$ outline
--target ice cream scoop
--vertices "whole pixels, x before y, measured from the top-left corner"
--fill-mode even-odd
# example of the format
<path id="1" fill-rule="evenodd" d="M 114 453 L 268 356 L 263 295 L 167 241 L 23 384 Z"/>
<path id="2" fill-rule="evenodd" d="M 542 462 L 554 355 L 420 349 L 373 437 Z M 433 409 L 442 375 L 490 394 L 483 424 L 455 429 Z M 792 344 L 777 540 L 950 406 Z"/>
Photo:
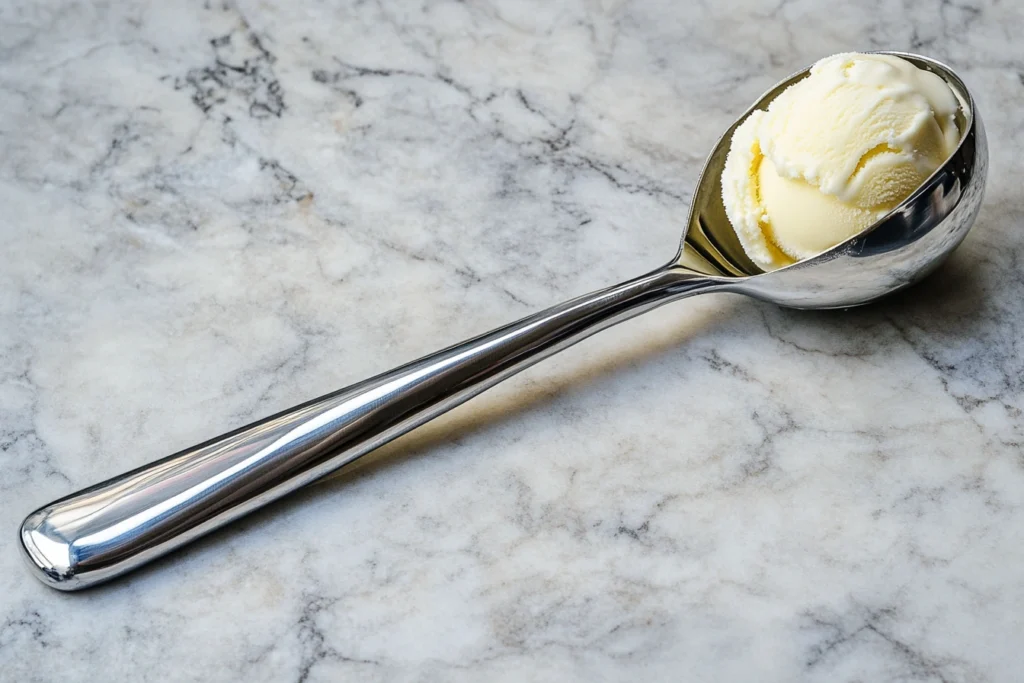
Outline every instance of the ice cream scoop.
<path id="1" fill-rule="evenodd" d="M 957 112 L 958 144 L 948 160 L 878 224 L 816 257 L 767 273 L 749 259 L 727 217 L 722 199 L 722 170 L 738 123 L 730 127 L 711 153 L 695 191 L 681 248 L 669 263 L 645 275 L 572 300 L 167 457 L 48 504 L 29 515 L 21 525 L 20 538 L 25 557 L 37 577 L 59 590 L 77 590 L 111 579 L 175 549 L 353 461 L 543 359 L 603 329 L 661 305 L 705 292 L 736 292 L 792 307 L 825 308 L 859 305 L 909 285 L 940 263 L 966 235 L 980 207 L 987 165 L 984 131 L 966 87 L 949 68 L 921 56 L 901 55 L 918 67 L 936 73 L 956 91 L 965 105 Z M 770 90 L 753 108 L 762 108 L 807 74 L 803 71 Z M 381 296 L 401 295 L 388 287 Z M 343 534 L 346 530 L 333 528 L 324 533 Z"/>
<path id="2" fill-rule="evenodd" d="M 893 54 L 844 53 L 825 58 L 812 67 L 808 76 L 787 88 L 764 109 L 754 110 L 734 132 L 722 179 L 723 201 L 729 218 L 750 258 L 763 268 L 772 269 L 814 256 L 862 231 L 893 209 L 948 159 L 959 143 L 960 135 L 955 118 L 962 105 L 948 84 L 941 77 Z"/>

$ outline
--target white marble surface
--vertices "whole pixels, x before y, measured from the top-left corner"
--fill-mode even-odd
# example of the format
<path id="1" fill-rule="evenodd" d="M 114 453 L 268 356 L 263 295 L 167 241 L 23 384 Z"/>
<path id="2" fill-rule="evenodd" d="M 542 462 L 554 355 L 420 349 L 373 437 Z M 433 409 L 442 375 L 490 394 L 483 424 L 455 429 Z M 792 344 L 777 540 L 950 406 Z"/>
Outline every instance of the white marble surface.
<path id="1" fill-rule="evenodd" d="M 1023 5 L 1015 0 L 641 2 L 175 2 L 62 3 L 15 0 L 0 7 L 0 527 L 0 679 L 22 681 L 338 681 L 1019 681 L 1024 660 L 1024 242 Z M 977 92 L 992 146 L 991 183 L 978 225 L 947 268 L 906 295 L 854 313 L 798 313 L 724 295 L 682 302 L 612 330 L 534 368 L 397 444 L 361 470 L 319 485 L 126 579 L 81 594 L 59 594 L 31 579 L 15 549 L 15 527 L 33 507 L 169 452 L 572 296 L 653 268 L 673 253 L 699 166 L 720 130 L 770 83 L 828 53 L 871 48 L 912 49 L 949 61 Z"/>

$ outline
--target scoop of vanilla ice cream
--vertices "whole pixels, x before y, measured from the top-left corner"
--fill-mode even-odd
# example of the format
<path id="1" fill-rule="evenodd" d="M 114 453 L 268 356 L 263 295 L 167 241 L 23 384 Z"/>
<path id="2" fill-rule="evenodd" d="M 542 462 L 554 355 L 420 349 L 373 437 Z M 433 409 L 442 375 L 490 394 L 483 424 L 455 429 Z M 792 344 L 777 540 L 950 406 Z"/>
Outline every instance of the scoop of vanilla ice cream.
<path id="1" fill-rule="evenodd" d="M 813 65 L 809 76 L 791 86 L 773 100 L 767 109 L 754 111 L 734 132 L 722 179 L 725 211 L 749 257 L 762 268 L 773 269 L 816 255 L 861 232 L 904 200 L 956 150 L 960 136 L 954 117 L 961 103 L 942 78 L 891 55 L 845 53 L 826 58 Z"/>

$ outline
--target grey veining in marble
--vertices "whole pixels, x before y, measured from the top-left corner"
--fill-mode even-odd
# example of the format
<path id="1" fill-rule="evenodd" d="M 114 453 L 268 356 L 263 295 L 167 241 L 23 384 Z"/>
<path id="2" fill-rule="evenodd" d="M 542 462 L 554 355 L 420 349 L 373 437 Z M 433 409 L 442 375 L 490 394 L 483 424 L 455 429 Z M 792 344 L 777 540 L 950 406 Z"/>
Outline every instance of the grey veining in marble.
<path id="1" fill-rule="evenodd" d="M 1014 0 L 698 2 L 587 0 L 560 2 L 11 2 L 0 4 L 0 523 L 0 676 L 19 681 L 164 680 L 1009 682 L 1021 680 L 1024 633 L 1024 125 L 1024 5 Z M 724 295 L 687 300 L 602 334 L 483 395 L 365 463 L 119 582 L 78 595 L 53 592 L 30 578 L 15 550 L 16 525 L 34 506 L 226 430 L 570 297 L 651 269 L 673 254 L 699 167 L 719 132 L 769 84 L 830 52 L 872 48 L 913 49 L 952 63 L 974 89 L 988 127 L 993 160 L 987 199 L 975 230 L 945 269 L 907 294 L 859 311 L 802 314 Z"/>

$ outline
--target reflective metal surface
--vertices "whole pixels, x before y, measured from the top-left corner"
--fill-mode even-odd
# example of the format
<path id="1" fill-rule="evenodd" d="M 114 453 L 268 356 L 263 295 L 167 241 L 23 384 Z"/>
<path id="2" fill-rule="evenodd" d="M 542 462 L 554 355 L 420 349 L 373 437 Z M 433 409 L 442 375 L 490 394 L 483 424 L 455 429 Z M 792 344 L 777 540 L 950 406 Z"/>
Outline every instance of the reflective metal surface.
<path id="1" fill-rule="evenodd" d="M 945 66 L 916 55 L 894 53 L 939 74 L 957 91 L 965 105 L 960 127 L 963 136 L 959 150 L 916 193 L 872 228 L 820 256 L 764 274 L 745 255 L 723 211 L 719 181 L 734 123 L 712 151 L 695 193 L 688 228 L 679 252 L 670 264 L 648 275 L 578 298 L 352 386 L 242 428 L 44 506 L 27 517 L 19 531 L 24 552 L 36 576 L 57 589 L 76 590 L 113 578 L 274 500 L 354 460 L 548 356 L 600 330 L 668 302 L 706 291 L 733 291 L 792 307 L 823 308 L 859 305 L 910 284 L 935 267 L 966 235 L 980 207 L 987 164 L 984 134 L 971 97 L 960 79 Z M 772 88 L 752 109 L 764 106 L 806 70 Z"/>
<path id="2" fill-rule="evenodd" d="M 961 80 L 949 67 L 920 55 L 888 51 L 940 76 L 950 85 L 964 105 L 956 118 L 962 141 L 954 154 L 918 190 L 883 219 L 859 235 L 822 254 L 766 274 L 747 258 L 726 216 L 721 195 L 720 178 L 733 132 L 752 110 L 762 108 L 794 82 L 807 76 L 807 69 L 774 86 L 726 131 L 709 157 L 695 192 L 687 231 L 676 261 L 700 272 L 719 277 L 733 277 L 731 290 L 795 308 L 838 308 L 863 304 L 911 284 L 935 269 L 966 236 L 981 206 L 988 163 L 987 149 L 983 126 L 971 95 Z"/>

